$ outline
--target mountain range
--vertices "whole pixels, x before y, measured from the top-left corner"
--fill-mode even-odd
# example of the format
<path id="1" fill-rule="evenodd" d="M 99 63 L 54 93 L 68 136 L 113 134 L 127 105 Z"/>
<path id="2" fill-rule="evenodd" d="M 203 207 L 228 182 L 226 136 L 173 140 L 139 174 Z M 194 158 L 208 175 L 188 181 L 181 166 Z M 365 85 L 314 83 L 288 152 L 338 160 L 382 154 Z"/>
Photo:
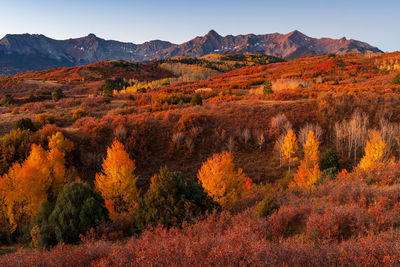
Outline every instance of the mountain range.
<path id="1" fill-rule="evenodd" d="M 287 34 L 274 33 L 258 35 L 252 34 L 232 36 L 232 35 L 222 36 L 212 29 L 204 36 L 195 38 L 182 44 L 175 44 L 166 41 L 154 40 L 140 44 L 136 44 L 102 39 L 93 34 L 80 38 L 64 40 L 55 40 L 39 34 L 8 34 L 0 40 L 0 75 L 8 75 L 31 70 L 41 70 L 56 67 L 66 67 L 83 65 L 105 60 L 123 60 L 139 62 L 147 62 L 179 56 L 192 57 L 199 57 L 213 53 L 236 54 L 254 53 L 270 55 L 288 59 L 294 59 L 305 55 L 336 54 L 350 53 L 383 52 L 377 48 L 364 42 L 351 39 L 312 38 L 298 31 L 294 31 Z"/>

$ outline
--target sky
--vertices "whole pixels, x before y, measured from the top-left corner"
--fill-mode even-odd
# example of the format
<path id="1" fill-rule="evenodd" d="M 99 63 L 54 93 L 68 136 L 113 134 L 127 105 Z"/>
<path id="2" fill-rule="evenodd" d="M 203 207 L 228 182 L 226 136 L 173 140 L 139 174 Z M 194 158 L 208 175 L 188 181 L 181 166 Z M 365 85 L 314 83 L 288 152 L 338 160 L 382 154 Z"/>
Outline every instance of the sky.
<path id="1" fill-rule="evenodd" d="M 80 37 L 93 33 L 102 38 L 128 42 L 139 43 L 157 39 L 180 43 L 205 34 L 212 28 L 222 36 L 251 33 L 260 34 L 279 32 L 284 33 L 298 30 L 311 37 L 323 37 L 356 39 L 367 42 L 385 51 L 400 51 L 400 0 L 258 0 L 201 0 L 195 1 L 185 0 L 87 0 L 0 0 L 0 38 L 7 34 L 33 33 L 42 34 L 55 39 L 64 39 Z"/>

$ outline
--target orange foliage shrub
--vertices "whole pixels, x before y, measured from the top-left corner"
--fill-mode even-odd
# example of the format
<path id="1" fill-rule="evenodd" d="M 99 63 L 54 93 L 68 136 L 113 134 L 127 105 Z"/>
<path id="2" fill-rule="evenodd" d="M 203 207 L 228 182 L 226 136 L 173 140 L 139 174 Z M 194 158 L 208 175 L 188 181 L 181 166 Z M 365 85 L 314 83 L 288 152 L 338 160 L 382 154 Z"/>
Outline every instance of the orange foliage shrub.
<path id="1" fill-rule="evenodd" d="M 250 189 L 251 181 L 248 177 L 247 179 L 241 168 L 236 171 L 233 161 L 233 156 L 228 152 L 223 152 L 219 154 L 215 154 L 212 158 L 209 158 L 203 165 L 198 174 L 198 178 L 207 193 L 217 202 L 225 207 L 232 206 L 242 195 L 242 194 Z"/>

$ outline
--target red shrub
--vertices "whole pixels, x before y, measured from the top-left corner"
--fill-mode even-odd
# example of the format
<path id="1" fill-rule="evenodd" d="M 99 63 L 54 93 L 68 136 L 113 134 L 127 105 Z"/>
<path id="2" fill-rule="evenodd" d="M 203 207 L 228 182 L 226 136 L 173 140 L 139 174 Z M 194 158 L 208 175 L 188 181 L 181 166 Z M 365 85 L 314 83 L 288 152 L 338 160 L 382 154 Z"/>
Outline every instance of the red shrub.
<path id="1" fill-rule="evenodd" d="M 32 251 L 28 250 L 22 250 L 16 253 L 0 257 L 0 266 L 19 266 L 23 267 L 34 266 L 44 266 L 48 267 L 69 266 L 89 266 L 96 260 L 104 257 L 111 252 L 111 248 L 109 244 L 102 241 L 93 243 L 89 243 L 78 246 L 60 244 L 53 248 L 49 251 L 43 250 Z"/>
<path id="2" fill-rule="evenodd" d="M 365 212 L 357 207 L 345 206 L 341 206 L 337 207 L 327 207 L 322 214 L 316 212 L 312 213 L 308 219 L 306 227 L 306 231 L 309 236 L 314 239 L 331 240 L 341 241 L 349 238 L 354 235 L 358 234 L 366 225 L 367 221 L 366 214 L 362 213 Z"/>
<path id="3" fill-rule="evenodd" d="M 95 97 L 88 97 L 83 100 L 81 106 L 83 108 L 101 108 L 105 107 L 105 104 L 110 102 L 110 100 L 101 96 L 97 96 Z"/>
<path id="4" fill-rule="evenodd" d="M 305 205 L 301 205 L 299 206 L 283 206 L 276 212 L 271 215 L 269 219 L 271 229 L 269 234 L 273 237 L 287 237 L 300 232 L 300 231 L 304 225 L 306 220 L 309 215 L 310 211 L 310 207 Z"/>
<path id="5" fill-rule="evenodd" d="M 282 90 L 282 91 L 277 92 L 273 94 L 273 96 L 274 100 L 279 101 L 296 100 L 299 98 L 299 94 L 296 92 L 290 91 L 286 91 Z"/>

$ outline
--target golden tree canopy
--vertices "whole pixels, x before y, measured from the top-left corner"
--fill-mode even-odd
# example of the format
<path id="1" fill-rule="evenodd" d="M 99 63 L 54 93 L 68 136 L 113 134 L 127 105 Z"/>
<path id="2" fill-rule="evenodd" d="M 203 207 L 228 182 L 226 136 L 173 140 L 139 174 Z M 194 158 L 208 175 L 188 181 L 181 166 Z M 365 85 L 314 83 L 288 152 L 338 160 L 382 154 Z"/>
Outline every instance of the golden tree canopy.
<path id="1" fill-rule="evenodd" d="M 318 164 L 319 160 L 319 143 L 316 139 L 314 132 L 311 129 L 308 134 L 306 142 L 304 146 L 305 161 L 306 161 L 310 164 Z"/>
<path id="2" fill-rule="evenodd" d="M 27 158 L 22 164 L 16 163 L 12 166 L 7 174 L 2 177 L 0 184 L 0 193 L 6 208 L 6 212 L 13 232 L 18 227 L 28 222 L 32 216 L 36 214 L 42 202 L 49 199 L 55 199 L 64 185 L 70 181 L 69 177 L 66 174 L 64 152 L 59 149 L 59 147 L 53 144 L 49 144 L 50 150 L 46 151 L 39 145 L 34 144 L 31 148 L 31 152 Z M 64 139 L 61 133 L 58 133 L 49 139 L 57 138 L 62 139 L 71 146 L 74 145 L 68 140 Z"/>
<path id="3" fill-rule="evenodd" d="M 289 161 L 289 172 L 290 170 L 290 164 L 298 160 L 296 156 L 295 156 L 298 149 L 298 144 L 296 135 L 292 129 L 290 129 L 284 139 L 284 141 L 281 148 L 283 158 Z"/>
<path id="4" fill-rule="evenodd" d="M 116 140 L 115 140 L 111 146 L 107 150 L 107 156 L 102 165 L 102 171 L 96 175 L 95 185 L 97 190 L 101 193 L 106 202 L 107 206 L 111 213 L 116 212 L 132 212 L 135 207 L 136 207 L 139 196 L 138 190 L 136 186 L 137 178 L 134 173 L 135 169 L 135 165 L 134 161 L 130 159 L 129 155 L 125 150 L 123 144 Z"/>
<path id="5" fill-rule="evenodd" d="M 226 151 L 218 154 L 215 154 L 204 163 L 198 174 L 198 178 L 206 192 L 217 202 L 224 206 L 226 206 L 232 203 L 241 197 L 242 193 L 250 189 L 251 179 L 247 178 L 241 169 L 235 170 L 232 154 Z"/>
<path id="6" fill-rule="evenodd" d="M 369 135 L 369 138 L 366 143 L 365 150 L 365 154 L 363 158 L 361 160 L 359 164 L 359 167 L 363 169 L 368 169 L 381 162 L 382 162 L 386 145 L 378 131 L 374 130 L 372 130 Z"/>
<path id="7" fill-rule="evenodd" d="M 301 162 L 296 174 L 294 178 L 295 183 L 299 186 L 313 187 L 320 177 L 321 173 L 319 166 L 319 143 L 316 139 L 313 131 L 311 129 L 307 136 L 306 142 L 304 146 L 304 158 Z"/>
<path id="8" fill-rule="evenodd" d="M 64 136 L 61 132 L 57 132 L 47 139 L 49 139 L 49 148 L 50 150 L 55 149 L 57 148 L 59 151 L 65 153 L 70 152 L 73 150 L 74 146 L 73 142 L 72 142 L 66 138 Z"/>

